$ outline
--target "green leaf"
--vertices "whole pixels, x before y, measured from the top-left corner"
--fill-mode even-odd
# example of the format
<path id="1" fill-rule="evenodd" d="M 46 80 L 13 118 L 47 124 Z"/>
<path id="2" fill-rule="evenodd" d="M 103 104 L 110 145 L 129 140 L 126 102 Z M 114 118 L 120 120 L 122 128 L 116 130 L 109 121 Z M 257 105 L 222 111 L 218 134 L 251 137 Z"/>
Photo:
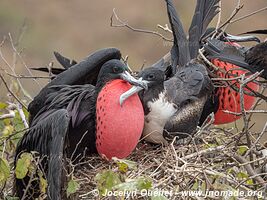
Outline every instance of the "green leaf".
<path id="1" fill-rule="evenodd" d="M 76 192 L 79 188 L 79 183 L 72 179 L 68 182 L 67 191 L 67 197 L 68 197 L 72 194 Z"/>
<path id="2" fill-rule="evenodd" d="M 0 102 L 0 109 L 5 109 L 8 105 L 6 103 Z"/>
<path id="3" fill-rule="evenodd" d="M 23 179 L 27 174 L 30 169 L 32 161 L 33 161 L 33 157 L 31 153 L 22 153 L 16 164 L 15 172 L 16 178 L 21 179 Z"/>
<path id="4" fill-rule="evenodd" d="M 249 185 L 254 185 L 254 183 L 252 179 L 250 179 L 245 182 Z"/>
<path id="5" fill-rule="evenodd" d="M 239 146 L 238 150 L 237 151 L 238 154 L 241 155 L 245 154 L 249 148 L 246 146 Z"/>
<path id="6" fill-rule="evenodd" d="M 39 186 L 41 193 L 46 193 L 47 185 L 48 187 L 47 180 L 43 177 L 43 173 L 42 172 L 38 172 L 39 180 Z"/>
<path id="7" fill-rule="evenodd" d="M 126 173 L 129 169 L 136 169 L 137 167 L 137 166 L 136 162 L 124 159 L 112 158 L 116 163 L 120 172 Z"/>
<path id="8" fill-rule="evenodd" d="M 3 131 L 3 136 L 6 136 L 4 137 L 8 136 L 13 133 L 14 127 L 10 125 L 6 125 Z"/>
<path id="9" fill-rule="evenodd" d="M 117 190 L 118 190 L 125 191 L 123 190 L 132 191 L 140 191 L 144 189 L 147 190 L 152 188 L 152 182 L 148 178 L 140 177 L 136 179 L 131 179 L 131 180 L 114 186 L 112 189 Z"/>
<path id="10" fill-rule="evenodd" d="M 27 119 L 29 119 L 29 112 L 27 111 L 28 110 L 23 107 L 23 111 L 26 118 Z"/>
<path id="11" fill-rule="evenodd" d="M 7 180 L 10 174 L 10 167 L 8 161 L 6 159 L 0 158 L 0 184 L 4 184 Z"/>
<path id="12" fill-rule="evenodd" d="M 247 173 L 242 172 L 238 172 L 240 173 L 237 173 L 237 177 L 240 179 L 247 179 L 249 177 Z"/>
<path id="13" fill-rule="evenodd" d="M 191 189 L 194 190 L 198 190 L 199 188 L 199 184 L 198 180 L 195 180 L 195 181 Z"/>
<path id="14" fill-rule="evenodd" d="M 121 182 L 119 175 L 110 170 L 104 170 L 104 171 L 99 173 L 95 176 L 95 180 L 97 183 L 97 187 L 99 191 L 100 195 L 102 195 L 103 196 L 106 192 L 111 190 L 113 186 L 120 184 Z"/>

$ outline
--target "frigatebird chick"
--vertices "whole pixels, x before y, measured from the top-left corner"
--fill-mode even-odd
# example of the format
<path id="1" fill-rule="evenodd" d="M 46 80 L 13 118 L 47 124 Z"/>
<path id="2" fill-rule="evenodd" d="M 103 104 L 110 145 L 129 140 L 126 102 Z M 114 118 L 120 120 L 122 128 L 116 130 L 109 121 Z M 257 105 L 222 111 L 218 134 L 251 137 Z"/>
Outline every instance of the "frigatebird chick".
<path id="1" fill-rule="evenodd" d="M 72 160 L 78 159 L 85 155 L 90 155 L 97 152 L 102 156 L 108 159 L 113 157 L 124 158 L 128 156 L 134 149 L 142 133 L 144 122 L 144 114 L 142 104 L 137 94 L 133 96 L 123 103 L 122 108 L 119 103 L 119 99 L 120 95 L 129 89 L 131 84 L 146 88 L 146 84 L 133 78 L 127 71 L 129 69 L 120 60 L 114 59 L 108 61 L 102 66 L 98 76 L 96 86 L 88 84 L 84 85 L 74 85 L 70 86 L 64 85 L 59 85 L 51 86 L 57 89 L 45 95 L 46 100 L 44 105 L 34 118 L 31 124 L 30 130 L 26 132 L 17 146 L 15 160 L 19 159 L 21 153 L 34 151 L 38 153 L 42 161 L 40 164 L 48 183 L 47 195 L 49 199 L 56 200 L 61 198 L 60 193 L 62 186 L 61 182 L 62 178 L 62 158 L 66 157 Z M 22 179 L 16 179 L 16 191 L 19 198 L 25 197 L 24 192 L 27 192 L 26 199 L 36 199 L 40 194 L 39 183 L 30 182 L 30 175 Z M 26 187 L 30 189 L 25 191 Z M 55 78 L 52 82 L 57 80 Z"/>
<path id="2" fill-rule="evenodd" d="M 188 41 L 181 22 L 176 12 L 173 2 L 170 0 L 166 0 L 168 16 L 173 34 L 174 40 L 173 46 L 170 52 L 170 56 L 165 56 L 144 73 L 139 73 L 144 79 L 149 70 L 158 69 L 165 73 L 166 78 L 163 83 L 163 86 L 156 86 L 162 90 L 153 92 L 153 89 L 147 89 L 141 97 L 146 114 L 146 118 L 151 120 L 145 122 L 144 132 L 145 138 L 148 142 L 166 144 L 168 139 L 171 139 L 176 136 L 179 138 L 185 137 L 195 132 L 197 126 L 205 103 L 212 91 L 212 85 L 207 72 L 205 66 L 196 60 L 197 55 L 199 48 L 199 41 L 204 30 L 205 31 L 207 26 L 212 19 L 219 11 L 219 0 L 205 1 L 207 0 L 198 0 L 195 13 L 190 30 L 190 36 Z M 130 94 L 134 92 L 133 89 L 129 91 Z"/>
<path id="3" fill-rule="evenodd" d="M 198 63 L 190 63 L 183 68 L 179 68 L 175 76 L 166 81 L 164 79 L 164 73 L 162 70 L 154 68 L 147 68 L 139 73 L 139 77 L 148 84 L 148 90 L 138 92 L 144 108 L 145 114 L 145 123 L 143 132 L 143 136 L 146 141 L 157 144 L 167 145 L 175 136 L 180 136 L 177 138 L 183 138 L 194 132 L 199 120 L 204 105 L 211 90 L 212 90 L 209 77 L 204 66 Z M 131 95 L 143 89 L 134 85 L 132 88 L 121 96 L 121 103 Z"/>
<path id="4" fill-rule="evenodd" d="M 163 138 L 163 133 L 164 127 L 166 123 L 174 114 L 177 110 L 177 106 L 172 102 L 168 98 L 166 92 L 164 88 L 164 72 L 158 69 L 151 68 L 147 68 L 140 72 L 138 76 L 143 80 L 148 82 L 148 90 L 142 90 L 139 94 L 141 100 L 144 108 L 145 118 L 145 122 L 143 131 L 142 135 L 145 140 L 149 142 L 158 144 L 167 145 L 168 143 L 164 137 Z M 132 86 L 135 87 L 137 86 Z"/>
<path id="5" fill-rule="evenodd" d="M 170 117 L 174 115 L 177 110 L 177 106 L 169 99 L 168 99 L 166 91 L 164 88 L 164 71 L 154 68 L 147 68 L 140 72 L 137 76 L 143 81 L 147 82 L 148 90 L 143 90 L 143 88 L 137 86 L 133 86 L 130 90 L 125 93 L 121 95 L 120 100 L 121 105 L 127 98 L 138 92 L 143 105 L 145 116 L 145 122 L 143 132 L 143 138 L 147 141 L 152 143 L 159 144 L 167 145 L 168 143 L 163 136 L 163 130 L 166 123 L 170 118 Z"/>

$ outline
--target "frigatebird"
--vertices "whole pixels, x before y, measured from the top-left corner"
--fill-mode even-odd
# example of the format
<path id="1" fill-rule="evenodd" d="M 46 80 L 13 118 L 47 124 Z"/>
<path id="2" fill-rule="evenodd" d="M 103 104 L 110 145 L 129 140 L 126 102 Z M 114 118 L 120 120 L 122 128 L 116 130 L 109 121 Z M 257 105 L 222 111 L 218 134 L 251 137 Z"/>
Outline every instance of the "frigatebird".
<path id="1" fill-rule="evenodd" d="M 203 123 L 208 115 L 213 111 L 215 114 L 215 124 L 219 124 L 232 122 L 241 117 L 225 113 L 224 110 L 228 110 L 234 112 L 240 112 L 240 96 L 238 92 L 232 91 L 230 87 L 226 88 L 215 88 L 214 95 L 211 95 L 207 100 L 204 106 L 202 114 L 199 120 L 199 126 Z M 202 39 L 212 34 L 211 33 L 215 31 L 215 28 L 207 28 L 208 24 L 217 13 L 218 1 L 198 1 L 197 4 L 189 32 L 189 48 L 191 59 L 197 56 L 199 48 L 203 47 Z M 166 55 L 152 66 L 161 69 L 166 69 L 166 77 L 172 77 L 175 73 L 176 67 L 175 60 L 179 56 L 186 58 L 189 56 L 182 56 L 188 51 L 184 44 L 187 42 L 183 33 L 181 33 L 182 28 L 178 17 L 175 17 L 175 12 L 169 12 L 170 23 L 174 25 L 176 21 L 176 27 L 180 28 L 176 31 L 179 39 L 180 37 L 180 50 L 181 54 L 174 52 L 180 52 L 172 49 L 171 54 Z M 218 32 L 220 43 L 224 43 L 227 45 L 233 45 L 237 46 L 237 43 L 232 42 L 241 42 L 254 41 L 259 42 L 259 38 L 252 36 L 238 37 L 225 33 L 221 34 L 221 32 L 217 30 Z M 235 66 L 229 62 L 225 62 L 219 59 L 211 59 L 209 54 L 213 54 L 206 51 L 207 55 L 215 65 L 227 71 L 235 69 L 233 73 L 243 74 L 244 70 L 239 70 L 236 68 L 243 67 L 254 73 L 257 67 L 253 69 L 247 67 L 242 63 L 238 65 L 240 63 L 234 62 L 239 66 Z M 246 109 L 251 108 L 255 99 L 253 96 L 245 95 L 244 103 Z M 249 83 L 248 86 L 254 91 L 258 91 L 258 85 L 254 83 Z M 223 57 L 224 53 L 220 51 L 214 57 L 218 58 Z M 244 55 L 246 61 L 248 58 L 249 54 L 247 51 Z M 175 30 L 172 25 L 173 34 Z M 218 76 L 225 76 L 222 74 L 218 74 Z M 170 22 L 173 18 L 174 23 Z M 225 55 L 226 59 L 229 55 Z M 264 77 L 264 73 L 260 76 Z M 225 51 L 229 54 L 229 51 Z M 262 67 L 258 68 L 262 70 Z M 185 125 L 188 123 L 182 123 Z"/>
<path id="2" fill-rule="evenodd" d="M 156 68 L 147 68 L 140 72 L 138 76 L 144 81 L 147 81 L 148 86 L 148 90 L 143 91 L 141 87 L 137 86 L 133 86 L 130 90 L 121 95 L 120 102 L 121 104 L 129 97 L 139 91 L 139 96 L 143 104 L 145 115 L 145 123 L 143 131 L 143 138 L 147 141 L 153 143 L 166 145 L 172 140 L 174 136 L 178 136 L 181 138 L 194 131 L 198 123 L 199 115 L 202 111 L 202 106 L 205 102 L 206 97 L 200 92 L 207 90 L 204 94 L 207 94 L 209 90 L 210 82 L 207 74 L 204 74 L 205 68 L 201 65 L 197 63 L 190 63 L 184 68 L 178 69 L 176 76 L 166 81 L 164 78 L 164 71 Z M 165 127 L 170 126 L 168 130 L 172 130 L 167 132 Z"/>
<path id="3" fill-rule="evenodd" d="M 147 141 L 155 143 L 161 143 L 166 144 L 166 137 L 173 135 L 183 137 L 182 133 L 188 134 L 193 132 L 198 124 L 200 125 L 204 122 L 206 118 L 211 112 L 215 112 L 215 124 L 225 123 L 237 120 L 237 117 L 230 116 L 224 116 L 227 114 L 222 110 L 229 110 L 237 113 L 240 108 L 240 95 L 236 92 L 231 92 L 229 88 L 215 88 L 214 95 L 210 95 L 212 90 L 208 76 L 204 66 L 196 58 L 198 54 L 198 50 L 203 47 L 202 39 L 215 30 L 215 28 L 207 28 L 209 23 L 218 12 L 218 1 L 198 1 L 195 12 L 189 32 L 189 40 L 187 41 L 180 21 L 177 15 L 174 7 L 171 1 L 166 0 L 170 23 L 174 37 L 174 45 L 170 53 L 166 55 L 149 69 L 146 70 L 145 73 L 141 73 L 141 77 L 145 80 L 147 79 L 143 75 L 149 74 L 149 70 L 159 69 L 165 71 L 167 79 L 164 83 L 164 89 L 156 92 L 146 91 L 142 95 L 143 103 L 146 116 L 145 125 L 143 134 Z M 237 37 L 226 33 L 222 33 L 219 40 L 227 43 L 232 42 L 231 44 L 236 41 L 240 42 L 253 41 L 259 42 L 258 38 L 253 36 Z M 220 60 L 211 60 L 214 64 L 227 70 L 231 70 L 235 67 L 230 63 L 226 63 Z M 251 108 L 255 98 L 251 96 L 245 95 L 245 109 Z M 258 87 L 255 83 L 249 83 L 248 85 L 252 90 L 257 91 Z M 135 92 L 132 88 L 128 93 L 124 94 L 123 100 Z M 161 134 L 164 127 L 165 130 L 164 135 Z M 193 93 L 187 92 L 193 88 Z M 242 70 L 237 72 L 235 73 L 244 73 Z M 218 53 L 217 56 L 223 54 Z M 189 48 L 187 45 L 189 42 Z"/>
<path id="4" fill-rule="evenodd" d="M 141 97 L 145 112 L 145 124 L 143 133 L 144 139 L 152 143 L 163 144 L 168 144 L 167 140 L 173 139 L 174 135 L 182 138 L 187 136 L 195 131 L 199 121 L 205 102 L 210 95 L 213 87 L 210 80 L 205 66 L 196 59 L 199 48 L 200 48 L 199 41 L 207 26 L 218 11 L 218 4 L 219 0 L 208 1 L 198 0 L 191 27 L 189 33 L 189 42 L 187 39 L 181 22 L 176 12 L 173 2 L 170 0 L 166 0 L 168 16 L 173 34 L 174 42 L 169 56 L 165 56 L 151 67 L 140 73 L 143 80 L 147 80 L 146 75 L 156 70 L 164 71 L 166 76 L 161 90 L 149 90 L 142 93 Z M 123 94 L 122 101 L 135 92 L 142 88 L 135 88 Z"/>
<path id="5" fill-rule="evenodd" d="M 263 72 L 259 75 L 263 78 L 267 79 L 267 69 L 266 64 L 267 46 L 265 42 L 258 44 L 251 48 L 243 47 L 234 42 L 254 41 L 259 42 L 259 38 L 252 36 L 230 36 L 231 42 L 225 42 L 220 39 L 208 39 L 207 43 L 204 46 L 205 51 L 208 58 L 217 66 L 226 72 L 218 72 L 218 76 L 224 78 L 232 78 L 235 76 L 239 76 L 248 72 L 254 73 L 257 72 Z M 213 102 L 209 101 L 206 105 L 206 111 L 203 115 L 202 122 L 211 109 L 209 109 L 213 106 L 215 113 L 215 124 L 221 124 L 233 122 L 242 117 L 224 112 L 226 110 L 231 111 L 237 113 L 241 112 L 241 107 L 240 103 L 241 99 L 239 92 L 235 90 L 230 87 L 220 87 L 216 89 L 214 98 L 217 99 Z M 246 94 L 245 94 L 243 99 L 244 103 L 244 108 L 247 110 L 251 109 L 255 101 L 256 97 Z M 254 82 L 249 82 L 245 90 L 249 92 L 252 91 L 259 91 L 259 85 Z M 230 84 L 239 89 L 239 84 L 236 80 L 232 80 Z"/>
<path id="6" fill-rule="evenodd" d="M 113 157 L 124 158 L 132 152 L 136 145 L 141 135 L 144 122 L 144 116 L 142 104 L 138 96 L 136 95 L 130 98 L 121 106 L 119 103 L 119 96 L 130 88 L 132 84 L 142 87 L 146 87 L 146 84 L 133 78 L 128 72 L 127 66 L 118 59 L 114 59 L 114 51 L 116 56 L 120 55 L 119 51 L 115 49 L 104 49 L 93 54 L 84 61 L 73 66 L 64 72 L 60 74 L 45 87 L 41 91 L 35 98 L 31 104 L 29 110 L 32 115 L 32 119 L 30 128 L 21 139 L 16 149 L 15 161 L 17 161 L 23 152 L 37 152 L 42 161 L 40 164 L 48 183 L 47 193 L 48 199 L 56 200 L 61 198 L 62 159 L 67 158 L 71 160 L 78 160 L 85 155 L 89 155 L 96 153 L 110 160 Z M 16 179 L 16 192 L 19 198 L 25 197 L 24 192 L 27 192 L 26 199 L 35 199 L 40 195 L 39 184 L 35 181 L 30 183 L 30 176 L 20 179 Z M 90 70 L 99 70 L 95 85 L 89 84 L 76 85 L 76 83 L 82 83 L 87 80 L 87 74 L 81 74 L 80 70 L 84 71 L 85 67 L 90 75 Z M 77 76 L 68 77 L 70 72 Z M 95 75 L 91 74 L 91 82 Z M 34 112 L 38 110 L 36 114 Z"/>

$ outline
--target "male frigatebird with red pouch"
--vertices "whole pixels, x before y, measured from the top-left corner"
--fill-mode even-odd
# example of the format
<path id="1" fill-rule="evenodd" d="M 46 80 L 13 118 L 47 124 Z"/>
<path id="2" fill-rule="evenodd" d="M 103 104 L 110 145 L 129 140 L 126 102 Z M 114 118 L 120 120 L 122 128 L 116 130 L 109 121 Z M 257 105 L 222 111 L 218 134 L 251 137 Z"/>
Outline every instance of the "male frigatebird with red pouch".
<path id="1" fill-rule="evenodd" d="M 207 43 L 204 46 L 205 51 L 207 56 L 213 63 L 224 71 L 220 71 L 217 73 L 219 77 L 226 78 L 233 78 L 249 72 L 253 73 L 257 72 L 261 72 L 260 76 L 265 79 L 267 79 L 267 64 L 266 60 L 267 50 L 265 42 L 258 44 L 251 48 L 243 47 L 238 44 L 233 42 L 259 41 L 258 37 L 250 36 L 231 36 L 225 38 L 230 40 L 230 42 L 225 42 L 221 39 L 208 39 Z M 224 111 L 230 111 L 234 113 L 241 113 L 241 101 L 245 102 L 244 103 L 244 109 L 247 110 L 251 109 L 257 97 L 245 93 L 243 101 L 240 96 L 239 90 L 240 86 L 237 80 L 229 81 L 231 86 L 225 87 L 221 87 L 217 88 L 215 92 L 216 97 L 215 103 L 211 104 L 215 106 L 215 124 L 221 124 L 233 122 L 240 118 L 242 116 L 228 113 Z M 247 92 L 257 92 L 259 89 L 259 85 L 254 82 L 249 82 L 244 89 L 246 93 Z M 247 33 L 253 33 L 252 31 Z M 234 85 L 235 89 L 232 88 Z"/>
<path id="2" fill-rule="evenodd" d="M 195 12 L 189 34 L 189 41 L 188 41 L 181 22 L 176 12 L 173 2 L 170 0 L 166 0 L 167 10 L 174 38 L 174 43 L 171 52 L 171 57 L 170 66 L 165 65 L 165 60 L 162 59 L 151 67 L 151 73 L 147 69 L 140 73 L 140 77 L 147 81 L 155 80 L 155 84 L 150 84 L 151 89 L 140 93 L 140 97 L 143 103 L 146 116 L 145 125 L 143 134 L 148 141 L 156 143 L 167 144 L 166 138 L 176 136 L 184 137 L 189 134 L 195 131 L 199 121 L 204 105 L 212 90 L 212 86 L 208 74 L 204 65 L 196 60 L 197 54 L 200 47 L 199 41 L 203 33 L 210 22 L 219 11 L 219 0 L 198 0 Z M 160 72 L 153 69 L 160 70 L 166 74 L 163 84 L 157 77 L 161 77 Z M 131 90 L 124 99 L 138 90 Z M 163 129 L 167 130 L 165 139 L 163 136 Z M 69 63 L 71 59 L 63 59 Z M 153 91 L 157 88 L 157 92 Z"/>
<path id="3" fill-rule="evenodd" d="M 17 146 L 15 160 L 18 160 L 23 152 L 37 152 L 42 160 L 40 164 L 48 183 L 47 194 L 48 199 L 57 200 L 61 198 L 62 163 L 65 157 L 71 160 L 79 160 L 85 155 L 90 155 L 94 153 L 99 153 L 103 158 L 111 159 L 112 157 L 123 158 L 127 157 L 134 149 L 142 133 L 144 122 L 144 114 L 142 105 L 138 95 L 133 95 L 121 106 L 119 102 L 120 95 L 129 89 L 131 84 L 146 88 L 146 84 L 133 78 L 128 72 L 127 66 L 119 60 L 113 57 L 118 58 L 119 52 L 117 49 L 104 49 L 93 54 L 86 59 L 86 61 L 74 65 L 51 81 L 35 98 L 30 107 L 30 112 L 38 110 L 36 114 L 33 112 L 30 128 L 22 138 Z M 36 199 L 40 194 L 39 185 L 38 181 L 30 182 L 30 175 L 22 179 L 16 179 L 16 192 L 19 198 L 26 197 L 29 199 Z M 87 74 L 78 73 L 81 66 L 86 67 L 88 72 L 91 69 L 99 71 L 95 86 L 91 84 L 75 85 L 73 83 L 86 81 Z M 77 77 L 69 76 L 65 76 L 71 73 L 76 73 Z M 26 187 L 30 189 L 25 191 Z M 30 187 L 26 186 L 30 183 Z M 74 80 L 79 76 L 79 79 Z M 65 73 L 64 77 L 61 75 Z"/>

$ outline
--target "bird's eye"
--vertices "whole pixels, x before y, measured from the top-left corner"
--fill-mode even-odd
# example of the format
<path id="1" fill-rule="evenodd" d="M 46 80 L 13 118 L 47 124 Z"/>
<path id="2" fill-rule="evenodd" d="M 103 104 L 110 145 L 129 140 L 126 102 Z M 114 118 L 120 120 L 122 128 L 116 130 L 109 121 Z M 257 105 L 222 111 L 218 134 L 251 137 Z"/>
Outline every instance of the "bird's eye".
<path id="1" fill-rule="evenodd" d="M 118 73 L 120 70 L 120 68 L 118 67 L 113 67 L 113 71 L 114 73 Z"/>
<path id="2" fill-rule="evenodd" d="M 154 74 L 150 74 L 149 76 L 148 74 L 148 79 L 150 80 L 155 78 Z"/>

